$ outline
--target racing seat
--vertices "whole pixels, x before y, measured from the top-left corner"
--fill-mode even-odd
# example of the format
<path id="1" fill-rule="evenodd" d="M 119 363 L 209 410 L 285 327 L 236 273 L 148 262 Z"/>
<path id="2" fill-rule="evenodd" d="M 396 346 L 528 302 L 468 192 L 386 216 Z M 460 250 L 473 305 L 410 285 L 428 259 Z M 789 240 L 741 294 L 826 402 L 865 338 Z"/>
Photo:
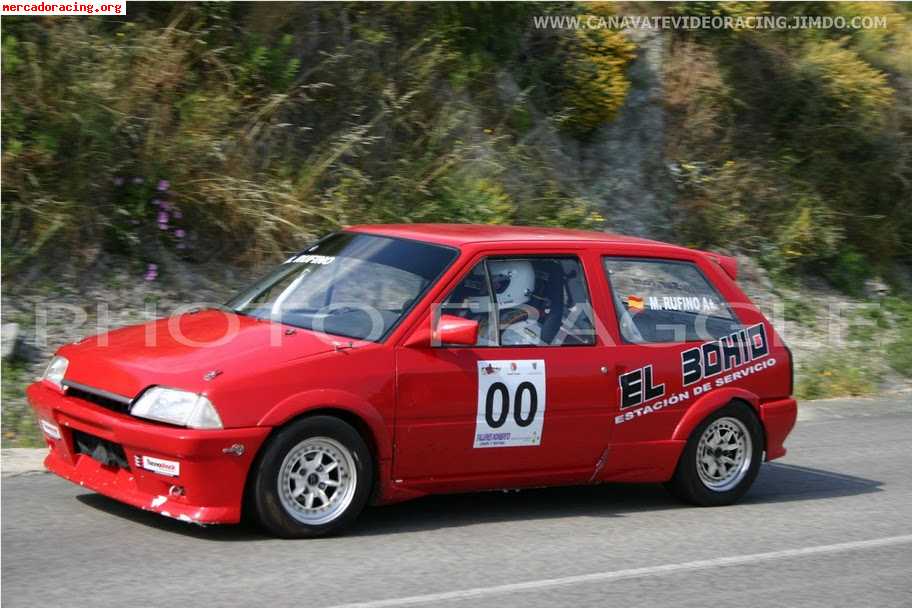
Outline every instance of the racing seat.
<path id="1" fill-rule="evenodd" d="M 543 314 L 541 318 L 541 343 L 551 345 L 561 328 L 564 312 L 565 303 L 564 296 L 564 275 L 562 266 L 558 262 L 548 261 L 537 264 L 539 271 L 547 277 L 539 295 L 543 305 Z"/>

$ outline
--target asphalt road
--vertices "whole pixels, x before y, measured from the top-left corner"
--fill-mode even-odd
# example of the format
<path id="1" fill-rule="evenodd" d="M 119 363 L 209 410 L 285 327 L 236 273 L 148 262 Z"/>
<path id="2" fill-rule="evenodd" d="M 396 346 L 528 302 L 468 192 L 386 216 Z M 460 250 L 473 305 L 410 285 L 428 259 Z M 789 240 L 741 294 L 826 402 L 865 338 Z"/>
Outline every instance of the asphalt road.
<path id="1" fill-rule="evenodd" d="M 5 607 L 50 605 L 137 606 L 304 606 L 316 608 L 358 603 L 366 607 L 416 605 L 439 606 L 731 606 L 912 607 L 912 398 L 825 403 L 804 408 L 785 459 L 764 466 L 752 491 L 739 506 L 702 510 L 677 504 L 661 487 L 621 485 L 438 497 L 367 511 L 356 529 L 346 537 L 313 541 L 274 541 L 242 527 L 197 527 L 126 507 L 44 473 L 19 474 L 2 479 L 2 602 Z"/>

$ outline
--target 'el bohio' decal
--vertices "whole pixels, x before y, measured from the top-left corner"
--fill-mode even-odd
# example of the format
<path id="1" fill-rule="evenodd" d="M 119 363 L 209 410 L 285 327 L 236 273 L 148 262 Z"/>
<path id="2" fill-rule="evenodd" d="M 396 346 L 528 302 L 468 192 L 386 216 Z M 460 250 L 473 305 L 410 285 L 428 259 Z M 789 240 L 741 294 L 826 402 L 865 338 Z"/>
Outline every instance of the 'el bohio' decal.
<path id="1" fill-rule="evenodd" d="M 764 324 L 757 324 L 719 339 L 685 350 L 681 354 L 681 373 L 683 390 L 666 396 L 666 384 L 654 381 L 652 364 L 619 375 L 621 415 L 615 416 L 615 423 L 620 424 L 689 400 L 712 390 L 743 379 L 754 373 L 762 371 L 776 364 L 776 358 L 768 357 L 770 349 Z M 723 376 L 719 374 L 735 370 Z M 706 381 L 715 376 L 715 381 Z"/>
<path id="2" fill-rule="evenodd" d="M 769 354 L 769 347 L 764 324 L 757 324 L 714 341 L 705 343 L 701 346 L 682 351 L 682 378 L 684 386 L 688 386 L 701 380 L 761 358 Z"/>

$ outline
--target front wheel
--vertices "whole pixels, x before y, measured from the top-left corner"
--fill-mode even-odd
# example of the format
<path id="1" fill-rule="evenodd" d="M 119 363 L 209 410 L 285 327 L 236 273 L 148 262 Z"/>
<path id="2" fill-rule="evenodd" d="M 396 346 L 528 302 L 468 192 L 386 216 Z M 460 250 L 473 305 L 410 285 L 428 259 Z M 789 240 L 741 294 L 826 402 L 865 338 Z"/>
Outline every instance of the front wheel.
<path id="1" fill-rule="evenodd" d="M 716 411 L 700 424 L 691 435 L 682 454 L 673 478 L 666 486 L 674 495 L 687 502 L 701 506 L 719 506 L 732 504 L 743 496 L 753 483 L 759 471 L 763 449 L 763 435 L 761 426 L 754 412 L 746 404 L 732 403 Z"/>
<path id="2" fill-rule="evenodd" d="M 324 536 L 339 532 L 356 518 L 368 501 L 373 481 L 373 465 L 370 450 L 358 432 L 343 420 L 327 416 L 315 416 L 296 421 L 279 432 L 265 448 L 253 480 L 251 501 L 259 523 L 274 535 L 287 538 L 303 538 Z"/>

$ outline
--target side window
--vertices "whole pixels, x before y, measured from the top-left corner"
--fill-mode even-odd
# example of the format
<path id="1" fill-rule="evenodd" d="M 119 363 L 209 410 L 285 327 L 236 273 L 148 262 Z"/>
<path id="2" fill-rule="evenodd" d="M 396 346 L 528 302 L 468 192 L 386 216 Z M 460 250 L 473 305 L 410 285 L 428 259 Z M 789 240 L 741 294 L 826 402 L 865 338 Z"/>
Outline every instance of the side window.
<path id="1" fill-rule="evenodd" d="M 606 257 L 603 263 L 610 286 L 622 336 L 629 343 L 662 343 L 718 339 L 740 329 L 740 324 L 727 303 L 694 264 L 686 262 Z"/>
<path id="2" fill-rule="evenodd" d="M 448 314 L 474 320 L 479 323 L 477 346 L 493 346 L 497 344 L 496 335 L 496 324 L 492 321 L 495 313 L 485 263 L 480 261 L 450 294 L 441 306 L 441 314 Z"/>
<path id="3" fill-rule="evenodd" d="M 443 304 L 441 312 L 479 321 L 479 346 L 562 346 L 595 344 L 595 334 L 591 305 L 580 261 L 573 257 L 554 257 L 498 258 L 488 259 L 478 264 L 452 292 Z"/>

